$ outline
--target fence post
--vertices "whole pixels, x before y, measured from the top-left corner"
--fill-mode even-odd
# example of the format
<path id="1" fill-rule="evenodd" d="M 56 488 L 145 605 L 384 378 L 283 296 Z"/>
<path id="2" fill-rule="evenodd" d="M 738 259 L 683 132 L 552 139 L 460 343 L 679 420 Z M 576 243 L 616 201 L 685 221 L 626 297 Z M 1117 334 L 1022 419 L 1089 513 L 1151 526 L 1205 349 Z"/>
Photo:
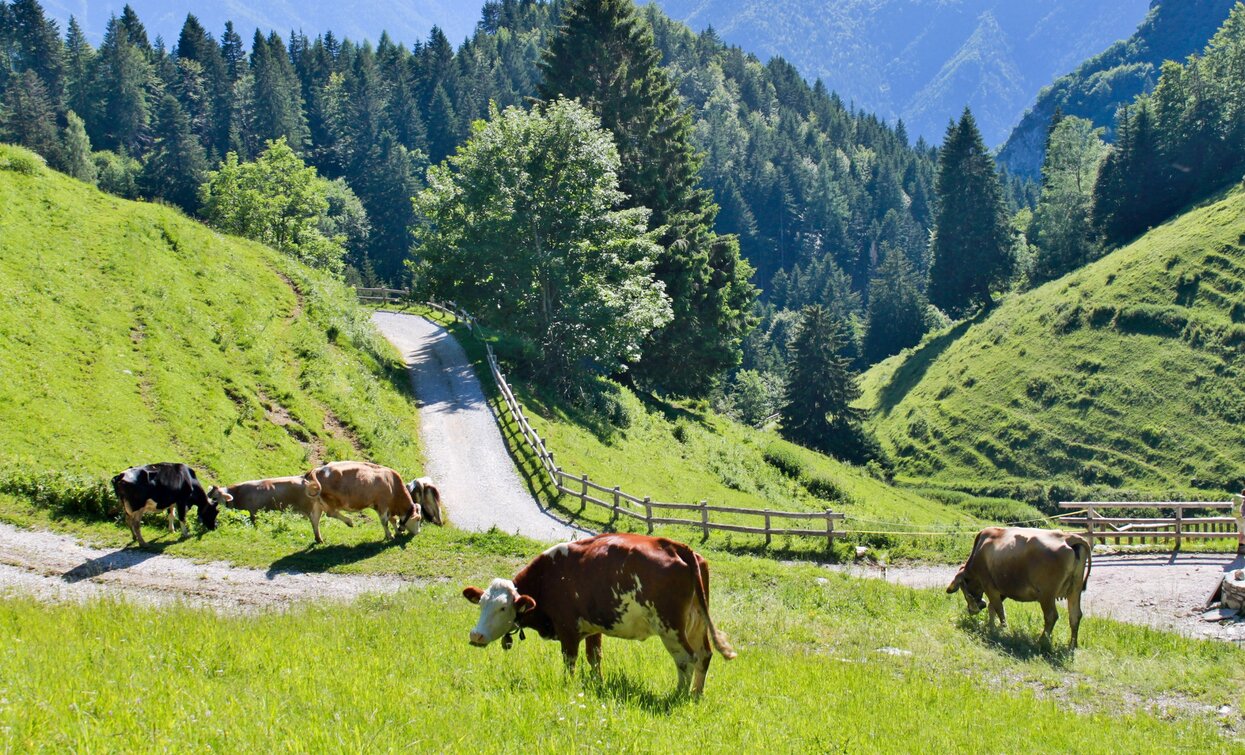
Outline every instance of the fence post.
<path id="1" fill-rule="evenodd" d="M 611 522 L 617 521 L 620 503 L 620 490 L 619 486 L 615 486 L 613 490 L 613 505 Z M 586 481 L 587 477 L 585 474 L 584 478 Z"/>
<path id="2" fill-rule="evenodd" d="M 1175 539 L 1174 550 L 1178 551 L 1181 547 L 1182 524 L 1183 512 L 1183 507 L 1177 507 L 1175 515 Z"/>
<path id="3" fill-rule="evenodd" d="M 1233 514 L 1236 520 L 1238 532 L 1238 538 L 1237 555 L 1245 555 L 1245 490 L 1239 495 L 1233 496 Z"/>
<path id="4" fill-rule="evenodd" d="M 586 499 L 588 491 L 588 475 L 585 473 L 581 473 L 581 498 L 586 504 Z"/>
<path id="5" fill-rule="evenodd" d="M 1086 512 L 1087 526 L 1087 536 L 1090 547 L 1092 549 L 1094 545 L 1094 522 L 1095 512 L 1092 507 L 1088 507 Z"/>
<path id="6" fill-rule="evenodd" d="M 765 530 L 766 546 L 770 545 L 771 541 L 771 513 L 769 509 L 765 509 L 764 514 Z"/>
<path id="7" fill-rule="evenodd" d="M 706 500 L 702 500 L 699 504 L 701 513 L 702 535 L 702 541 L 708 540 L 709 534 L 709 514 Z"/>
<path id="8" fill-rule="evenodd" d="M 832 548 L 833 545 L 834 531 L 832 512 L 828 507 L 825 511 L 827 540 L 827 548 Z"/>
<path id="9" fill-rule="evenodd" d="M 645 496 L 644 500 L 645 512 L 645 516 L 647 527 L 647 531 L 650 536 L 653 532 L 651 504 L 651 499 L 649 496 Z"/>

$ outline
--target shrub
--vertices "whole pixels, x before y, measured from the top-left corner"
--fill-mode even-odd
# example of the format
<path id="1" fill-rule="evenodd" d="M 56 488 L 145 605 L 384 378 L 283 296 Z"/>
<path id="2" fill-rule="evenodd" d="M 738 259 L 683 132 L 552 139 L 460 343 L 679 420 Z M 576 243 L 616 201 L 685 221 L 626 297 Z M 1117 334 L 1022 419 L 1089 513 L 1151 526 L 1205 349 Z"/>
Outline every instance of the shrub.
<path id="1" fill-rule="evenodd" d="M 39 175 L 46 165 L 46 161 L 39 155 L 33 152 L 8 145 L 2 145 L 0 149 L 0 170 L 7 170 L 25 175 Z"/>
<path id="2" fill-rule="evenodd" d="M 22 497 L 39 507 L 49 509 L 59 515 L 69 515 L 95 519 L 107 519 L 117 503 L 108 481 L 96 478 L 53 471 L 35 472 L 20 468 L 0 468 L 0 492 Z"/>
<path id="3" fill-rule="evenodd" d="M 804 470 L 804 465 L 798 454 L 787 448 L 774 444 L 767 447 L 762 453 L 765 461 L 786 475 L 793 478 L 799 478 Z"/>
<path id="4" fill-rule="evenodd" d="M 1168 337 L 1180 337 L 1188 323 L 1188 317 L 1175 309 L 1149 305 L 1121 309 L 1115 317 L 1115 328 L 1121 332 Z"/>

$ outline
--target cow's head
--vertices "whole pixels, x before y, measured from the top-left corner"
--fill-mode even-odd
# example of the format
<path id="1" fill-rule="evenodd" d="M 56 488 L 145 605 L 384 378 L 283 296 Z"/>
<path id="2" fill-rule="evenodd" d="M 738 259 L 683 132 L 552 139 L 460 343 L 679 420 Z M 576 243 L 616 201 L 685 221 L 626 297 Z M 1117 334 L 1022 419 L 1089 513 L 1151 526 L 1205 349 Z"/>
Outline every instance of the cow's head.
<path id="1" fill-rule="evenodd" d="M 418 505 L 412 505 L 409 511 L 403 514 L 398 517 L 398 524 L 399 528 L 405 528 L 410 535 L 418 535 L 420 531 L 422 519 L 420 508 Z"/>
<path id="2" fill-rule="evenodd" d="M 483 647 L 507 634 L 517 628 L 519 616 L 536 608 L 535 600 L 531 596 L 519 594 L 513 582 L 505 579 L 495 579 L 487 590 L 482 590 L 476 587 L 468 587 L 463 590 L 464 597 L 471 602 L 480 605 L 480 616 L 476 626 L 469 634 L 469 641 L 473 646 Z"/>
<path id="3" fill-rule="evenodd" d="M 981 599 L 984 591 L 978 581 L 967 573 L 967 563 L 959 569 L 959 570 L 947 588 L 947 593 L 952 594 L 958 590 L 962 591 L 967 604 L 967 608 L 970 614 L 974 615 L 981 611 L 987 604 Z"/>
<path id="4" fill-rule="evenodd" d="M 229 493 L 227 488 L 215 486 L 211 486 L 207 492 L 207 496 L 209 501 L 219 507 L 223 505 L 226 506 L 234 500 L 234 497 Z"/>

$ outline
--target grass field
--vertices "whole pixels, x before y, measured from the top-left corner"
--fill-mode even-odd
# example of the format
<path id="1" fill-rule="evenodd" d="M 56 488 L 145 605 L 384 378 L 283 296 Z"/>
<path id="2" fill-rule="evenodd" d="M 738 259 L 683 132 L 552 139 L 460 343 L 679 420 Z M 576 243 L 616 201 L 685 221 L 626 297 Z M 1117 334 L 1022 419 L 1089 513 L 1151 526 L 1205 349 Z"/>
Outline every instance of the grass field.
<path id="1" fill-rule="evenodd" d="M 465 639 L 478 611 L 458 594 L 464 582 L 479 584 L 498 573 L 495 555 L 463 559 L 455 581 L 389 597 L 247 617 L 223 617 L 193 608 L 151 609 L 107 602 L 51 607 L 20 599 L 0 599 L 0 632 L 11 639 L 0 648 L 0 750 L 210 750 L 370 751 L 413 747 L 421 751 L 651 751 L 1210 752 L 1242 747 L 1239 704 L 1245 689 L 1245 654 L 1228 644 L 1192 640 L 1103 620 L 1086 619 L 1075 656 L 1066 650 L 1067 622 L 1059 622 L 1055 650 L 1044 654 L 1035 643 L 1041 620 L 1033 605 L 1011 607 L 1012 630 L 994 633 L 963 617 L 963 601 L 935 590 L 920 591 L 747 557 L 713 556 L 713 615 L 741 655 L 733 661 L 714 660 L 701 702 L 673 700 L 674 666 L 659 642 L 605 641 L 605 680 L 564 676 L 557 646 L 530 635 L 512 650 L 470 648 Z M 426 556 L 438 560 L 448 555 L 430 543 Z"/>
<path id="2" fill-rule="evenodd" d="M 110 503 L 103 482 L 128 465 L 181 460 L 195 467 L 206 484 L 298 473 L 323 460 L 366 457 L 412 476 L 423 471 L 416 412 L 405 370 L 395 350 L 378 336 L 346 286 L 257 244 L 219 234 L 169 208 L 117 199 L 48 169 L 12 170 L 12 162 L 31 153 L 0 145 L 0 343 L 0 516 L 14 513 L 3 501 L 40 500 L 49 505 L 48 516 L 100 518 Z"/>
<path id="3" fill-rule="evenodd" d="M 922 344 L 873 368 L 864 378 L 865 403 L 872 412 L 871 426 L 900 463 L 901 478 L 944 487 L 1009 494 L 1031 500 L 1087 495 L 1159 496 L 1159 500 L 1197 495 L 1222 500 L 1245 485 L 1245 379 L 1245 190 L 1239 187 L 1151 231 L 1133 243 L 1080 270 L 1030 292 L 1011 296 L 989 313 L 928 337 Z"/>

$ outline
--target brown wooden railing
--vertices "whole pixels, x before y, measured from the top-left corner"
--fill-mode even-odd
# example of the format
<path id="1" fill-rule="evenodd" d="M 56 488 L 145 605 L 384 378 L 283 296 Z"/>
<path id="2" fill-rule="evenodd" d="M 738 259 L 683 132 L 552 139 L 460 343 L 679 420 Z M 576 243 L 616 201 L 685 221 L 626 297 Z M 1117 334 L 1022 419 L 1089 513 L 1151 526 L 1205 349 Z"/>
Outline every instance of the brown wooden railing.
<path id="1" fill-rule="evenodd" d="M 1236 539 L 1238 544 L 1238 552 L 1245 552 L 1245 518 L 1242 511 L 1245 497 L 1238 495 L 1227 501 L 1167 502 L 1059 502 L 1060 508 L 1077 509 L 1077 515 L 1058 517 L 1070 528 L 1081 526 L 1090 542 L 1112 540 L 1119 544 L 1126 539 L 1129 544 L 1173 540 L 1175 549 L 1179 549 L 1183 539 Z M 1138 508 L 1170 509 L 1174 512 L 1172 517 L 1136 517 L 1103 515 L 1100 511 Z M 1212 516 L 1186 517 L 1186 510 L 1228 509 L 1231 516 Z"/>

